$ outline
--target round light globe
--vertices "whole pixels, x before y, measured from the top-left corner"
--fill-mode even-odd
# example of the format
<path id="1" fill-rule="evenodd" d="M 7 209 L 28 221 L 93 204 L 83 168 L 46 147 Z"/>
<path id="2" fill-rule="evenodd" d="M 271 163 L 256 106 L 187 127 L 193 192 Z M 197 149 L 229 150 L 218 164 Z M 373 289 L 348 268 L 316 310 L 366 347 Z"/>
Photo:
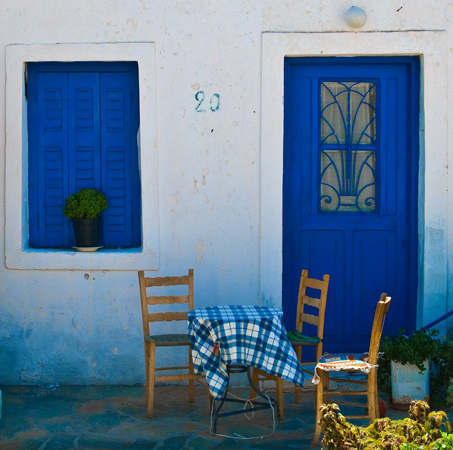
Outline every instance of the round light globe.
<path id="1" fill-rule="evenodd" d="M 352 6 L 348 11 L 346 15 L 346 20 L 348 24 L 351 28 L 360 28 L 364 26 L 367 20 L 367 16 L 364 10 L 358 7 L 354 6 Z"/>

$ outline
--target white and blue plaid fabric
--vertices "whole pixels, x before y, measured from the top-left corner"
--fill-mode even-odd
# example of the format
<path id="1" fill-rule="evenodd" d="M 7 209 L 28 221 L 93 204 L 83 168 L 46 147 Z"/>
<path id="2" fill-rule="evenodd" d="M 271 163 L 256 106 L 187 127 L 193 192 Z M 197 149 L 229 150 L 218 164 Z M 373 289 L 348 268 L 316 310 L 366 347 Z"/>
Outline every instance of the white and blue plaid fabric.
<path id="1" fill-rule="evenodd" d="M 233 305 L 202 308 L 189 311 L 188 316 L 188 325 L 195 373 L 205 375 L 212 396 L 217 399 L 222 397 L 228 383 L 227 365 L 238 364 L 256 367 L 269 373 L 290 381 L 300 386 L 304 384 L 304 376 L 296 354 L 286 335 L 286 331 L 282 323 L 282 311 L 265 307 Z"/>

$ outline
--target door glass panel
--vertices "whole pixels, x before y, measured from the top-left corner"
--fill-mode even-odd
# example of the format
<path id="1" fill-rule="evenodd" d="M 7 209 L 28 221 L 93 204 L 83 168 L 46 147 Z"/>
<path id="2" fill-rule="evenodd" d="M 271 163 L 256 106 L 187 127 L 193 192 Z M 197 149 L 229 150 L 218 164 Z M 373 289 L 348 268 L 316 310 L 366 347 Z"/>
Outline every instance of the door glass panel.
<path id="1" fill-rule="evenodd" d="M 321 113 L 320 118 L 320 210 L 327 212 L 374 212 L 376 208 L 376 129 L 376 104 L 377 88 L 376 83 L 368 82 L 330 82 L 320 82 Z"/>

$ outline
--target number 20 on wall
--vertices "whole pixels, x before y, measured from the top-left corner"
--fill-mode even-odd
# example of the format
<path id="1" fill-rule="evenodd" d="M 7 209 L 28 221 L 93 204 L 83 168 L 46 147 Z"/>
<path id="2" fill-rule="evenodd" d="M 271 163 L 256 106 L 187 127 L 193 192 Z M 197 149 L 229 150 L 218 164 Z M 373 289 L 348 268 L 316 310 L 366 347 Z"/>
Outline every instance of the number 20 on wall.
<path id="1" fill-rule="evenodd" d="M 195 111 L 198 112 L 205 113 L 206 111 L 202 106 L 202 105 L 206 98 L 204 91 L 200 90 L 195 94 L 195 98 L 198 103 L 199 104 L 195 107 Z M 214 112 L 219 110 L 220 104 L 220 95 L 216 93 L 214 93 L 211 97 L 209 101 L 209 103 L 210 111 Z"/>

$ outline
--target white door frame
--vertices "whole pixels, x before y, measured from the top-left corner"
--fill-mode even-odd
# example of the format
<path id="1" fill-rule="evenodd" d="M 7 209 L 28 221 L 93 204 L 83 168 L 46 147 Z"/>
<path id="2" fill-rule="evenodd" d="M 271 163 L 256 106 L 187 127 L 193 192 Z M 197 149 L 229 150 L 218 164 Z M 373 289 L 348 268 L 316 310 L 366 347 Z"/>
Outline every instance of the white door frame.
<path id="1" fill-rule="evenodd" d="M 447 99 L 447 65 L 448 57 L 446 31 L 416 31 L 412 32 L 336 33 L 262 33 L 261 175 L 260 202 L 261 209 L 260 236 L 260 303 L 281 308 L 282 282 L 282 211 L 283 159 L 284 57 L 371 56 L 390 56 L 419 55 L 421 59 L 420 88 L 420 149 L 418 211 L 419 259 L 417 315 L 417 327 L 434 320 L 453 306 L 447 297 L 448 236 L 447 213 L 448 188 L 447 169 L 448 160 L 447 147 L 448 118 Z"/>

